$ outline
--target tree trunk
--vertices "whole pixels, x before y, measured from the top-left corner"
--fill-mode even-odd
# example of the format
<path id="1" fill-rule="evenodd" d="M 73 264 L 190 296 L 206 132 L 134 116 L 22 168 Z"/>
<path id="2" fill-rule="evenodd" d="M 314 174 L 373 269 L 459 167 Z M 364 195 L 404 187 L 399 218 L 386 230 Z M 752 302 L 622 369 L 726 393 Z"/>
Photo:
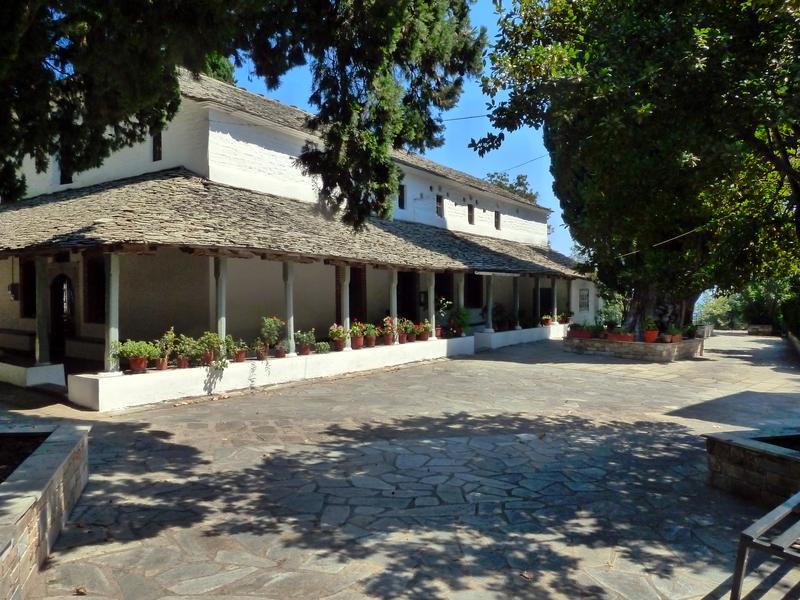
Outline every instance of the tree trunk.
<path id="1" fill-rule="evenodd" d="M 631 297 L 627 313 L 624 319 L 624 327 L 636 334 L 637 338 L 640 337 L 644 327 L 644 321 L 646 317 L 653 314 L 655 306 L 655 287 L 651 284 L 644 284 L 635 288 Z"/>

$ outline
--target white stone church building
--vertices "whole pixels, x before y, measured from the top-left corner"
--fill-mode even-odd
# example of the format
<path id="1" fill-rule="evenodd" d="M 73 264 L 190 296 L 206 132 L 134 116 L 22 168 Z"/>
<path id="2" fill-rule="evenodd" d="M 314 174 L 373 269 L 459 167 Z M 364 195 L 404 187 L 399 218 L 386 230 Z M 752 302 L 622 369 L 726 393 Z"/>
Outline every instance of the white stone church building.
<path id="1" fill-rule="evenodd" d="M 306 126 L 308 113 L 206 77 L 181 74 L 182 107 L 163 132 L 144 143 L 116 152 L 99 168 L 77 174 L 61 173 L 56 160 L 41 174 L 27 163 L 28 199 L 0 207 L 0 379 L 20 385 L 67 384 L 70 399 L 96 410 L 452 355 L 563 335 L 563 326 L 536 327 L 542 315 L 571 311 L 576 322 L 593 321 L 599 301 L 594 284 L 574 271 L 570 259 L 548 248 L 548 209 L 480 179 L 411 154 L 397 153 L 395 157 L 404 174 L 391 221 L 374 219 L 358 233 L 318 212 L 315 179 L 305 176 L 294 162 L 307 140 L 318 140 Z M 441 296 L 470 310 L 471 326 L 466 337 L 333 354 L 270 360 L 269 366 L 233 365 L 217 378 L 198 377 L 199 368 L 123 376 L 115 372 L 110 350 L 115 339 L 154 339 L 170 327 L 194 337 L 209 329 L 250 340 L 257 335 L 261 315 L 279 315 L 295 330 L 315 328 L 322 339 L 331 323 L 348 321 L 379 322 L 386 316 L 434 320 L 434 301 Z M 494 331 L 492 324 L 500 311 L 508 330 Z"/>

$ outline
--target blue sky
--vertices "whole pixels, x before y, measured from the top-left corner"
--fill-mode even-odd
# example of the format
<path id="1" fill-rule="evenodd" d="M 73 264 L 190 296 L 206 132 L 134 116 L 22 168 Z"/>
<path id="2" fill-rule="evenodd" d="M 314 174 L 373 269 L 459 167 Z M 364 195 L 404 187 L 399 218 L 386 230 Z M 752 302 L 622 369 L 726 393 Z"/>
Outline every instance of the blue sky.
<path id="1" fill-rule="evenodd" d="M 446 122 L 445 145 L 427 152 L 426 156 L 447 166 L 464 171 L 482 178 L 489 172 L 504 170 L 536 157 L 547 154 L 543 144 L 541 131 L 526 128 L 507 135 L 503 147 L 482 158 L 468 147 L 469 139 L 479 137 L 488 131 L 489 124 L 486 118 Z M 539 194 L 541 204 L 553 210 L 549 223 L 554 229 L 551 239 L 552 247 L 566 254 L 570 254 L 572 241 L 568 231 L 563 225 L 559 204 L 552 191 L 552 178 L 549 171 L 549 157 L 545 157 L 508 172 L 512 178 L 521 173 L 527 174 L 529 182 Z M 236 72 L 237 84 L 247 89 L 295 106 L 311 111 L 307 101 L 310 91 L 310 75 L 307 68 L 298 68 L 287 74 L 277 90 L 267 90 L 262 80 L 249 76 L 249 66 L 245 65 Z M 444 119 L 485 114 L 487 100 L 482 92 L 478 81 L 468 81 L 458 105 L 443 115 Z M 473 25 L 487 27 L 490 43 L 498 32 L 492 0 L 479 0 L 472 8 Z"/>

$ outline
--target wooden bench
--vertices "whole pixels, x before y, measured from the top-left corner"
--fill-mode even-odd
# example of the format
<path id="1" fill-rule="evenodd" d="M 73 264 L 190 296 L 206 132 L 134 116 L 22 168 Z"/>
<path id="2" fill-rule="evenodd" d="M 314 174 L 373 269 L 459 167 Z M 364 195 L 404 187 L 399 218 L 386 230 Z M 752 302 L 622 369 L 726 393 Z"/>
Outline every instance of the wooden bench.
<path id="1" fill-rule="evenodd" d="M 730 599 L 739 600 L 741 596 L 742 585 L 744 579 L 748 552 L 751 548 L 760 550 L 780 558 L 800 564 L 800 493 L 797 493 L 754 523 L 741 533 Z"/>

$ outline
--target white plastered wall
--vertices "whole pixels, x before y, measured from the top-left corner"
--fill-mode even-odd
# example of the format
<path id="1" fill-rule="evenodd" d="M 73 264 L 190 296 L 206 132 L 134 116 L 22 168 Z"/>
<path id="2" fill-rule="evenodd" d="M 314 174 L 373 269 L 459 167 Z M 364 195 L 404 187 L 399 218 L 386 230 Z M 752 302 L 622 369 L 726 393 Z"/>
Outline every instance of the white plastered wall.
<path id="1" fill-rule="evenodd" d="M 207 146 L 208 142 L 208 109 L 195 102 L 184 98 L 178 112 L 162 133 L 162 160 L 153 162 L 152 157 L 152 141 L 149 137 L 144 142 L 118 151 L 107 157 L 101 167 L 74 174 L 72 184 L 60 185 L 60 173 L 56 160 L 51 160 L 46 172 L 37 173 L 33 161 L 28 158 L 24 161 L 22 171 L 26 177 L 28 197 L 87 186 L 146 173 L 182 166 L 203 176 L 208 176 Z"/>
<path id="2" fill-rule="evenodd" d="M 597 292 L 597 288 L 594 282 L 583 279 L 576 279 L 572 284 L 572 303 L 574 315 L 573 322 L 581 324 L 585 322 L 590 324 L 594 324 L 599 304 Z M 581 288 L 588 290 L 589 298 L 589 311 L 580 311 L 579 297 Z"/>

